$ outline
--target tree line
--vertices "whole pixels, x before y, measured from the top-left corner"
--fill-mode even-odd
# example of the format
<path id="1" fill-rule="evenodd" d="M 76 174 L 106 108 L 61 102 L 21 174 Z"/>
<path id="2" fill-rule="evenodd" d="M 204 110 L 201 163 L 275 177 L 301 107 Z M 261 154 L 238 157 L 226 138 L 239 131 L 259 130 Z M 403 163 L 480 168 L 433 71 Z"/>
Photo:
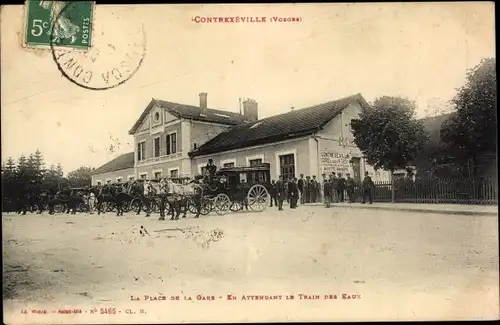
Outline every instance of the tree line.
<path id="1" fill-rule="evenodd" d="M 43 156 L 41 152 L 38 150 L 27 157 L 22 154 L 16 161 L 11 157 L 4 163 L 2 164 L 1 173 L 2 184 L 4 192 L 4 197 L 9 196 L 14 196 L 18 193 L 22 193 L 31 181 L 35 182 L 40 186 L 49 190 L 56 191 L 65 186 L 76 187 L 83 187 L 91 185 L 91 173 L 95 168 L 83 166 L 69 173 L 65 176 L 62 168 L 60 164 L 50 166 L 46 169 Z"/>
<path id="2" fill-rule="evenodd" d="M 465 84 L 458 89 L 452 101 L 453 111 L 441 125 L 439 141 L 431 141 L 421 120 L 416 119 L 415 102 L 405 98 L 385 96 L 378 98 L 351 123 L 355 143 L 360 149 L 368 163 L 376 168 L 394 172 L 399 169 L 408 169 L 409 165 L 416 167 L 417 175 L 444 177 L 463 177 L 474 178 L 484 176 L 485 172 L 480 163 L 482 157 L 488 157 L 491 164 L 496 154 L 497 111 L 496 102 L 496 58 L 483 59 L 477 66 L 467 72 Z"/>

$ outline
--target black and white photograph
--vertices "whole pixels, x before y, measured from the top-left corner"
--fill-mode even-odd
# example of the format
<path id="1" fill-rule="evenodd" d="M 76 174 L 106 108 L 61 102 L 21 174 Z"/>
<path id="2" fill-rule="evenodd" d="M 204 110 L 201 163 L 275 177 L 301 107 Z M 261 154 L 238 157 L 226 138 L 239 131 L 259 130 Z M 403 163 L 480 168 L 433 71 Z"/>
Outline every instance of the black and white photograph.
<path id="1" fill-rule="evenodd" d="M 4 324 L 61 324 L 415 321 L 494 320 L 500 319 L 497 144 L 497 100 L 494 2 L 227 4 L 103 4 L 90 1 L 30 1 L 0 7 L 3 294 Z"/>

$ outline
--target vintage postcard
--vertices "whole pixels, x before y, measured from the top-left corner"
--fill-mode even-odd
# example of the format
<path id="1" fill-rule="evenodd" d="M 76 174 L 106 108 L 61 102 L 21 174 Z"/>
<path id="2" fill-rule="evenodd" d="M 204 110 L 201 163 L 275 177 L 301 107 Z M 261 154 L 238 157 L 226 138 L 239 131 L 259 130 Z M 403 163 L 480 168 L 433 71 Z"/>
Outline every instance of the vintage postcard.
<path id="1" fill-rule="evenodd" d="M 104 5 L 88 1 L 27 1 L 22 5 L 1 6 L 1 76 L 3 292 L 4 324 L 174 323 L 391 321 L 396 320 L 499 320 L 499 281 L 496 69 L 494 4 L 490 2 L 305 4 L 184 5 L 150 4 Z"/>

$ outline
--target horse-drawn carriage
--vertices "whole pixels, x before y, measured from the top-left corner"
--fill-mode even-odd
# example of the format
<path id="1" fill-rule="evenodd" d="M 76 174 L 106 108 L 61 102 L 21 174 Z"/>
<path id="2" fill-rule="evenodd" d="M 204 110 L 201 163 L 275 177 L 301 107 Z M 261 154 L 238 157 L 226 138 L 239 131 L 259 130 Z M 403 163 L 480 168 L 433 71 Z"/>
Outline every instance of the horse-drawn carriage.
<path id="1" fill-rule="evenodd" d="M 63 191 L 58 192 L 54 198 L 54 212 L 61 213 L 68 210 L 71 204 L 69 203 L 73 203 L 77 212 L 89 212 L 89 203 L 87 199 L 85 199 L 87 191 L 89 191 L 85 188 L 78 187 L 76 188 L 69 188 Z M 48 205 L 43 209 L 48 211 Z"/>
<path id="2" fill-rule="evenodd" d="M 248 167 L 228 167 L 219 169 L 212 178 L 205 178 L 201 184 L 203 192 L 202 215 L 213 210 L 221 216 L 229 211 L 237 212 L 244 208 L 260 212 L 266 209 L 270 202 L 270 190 L 271 186 L 270 177 L 270 165 L 265 163 Z"/>

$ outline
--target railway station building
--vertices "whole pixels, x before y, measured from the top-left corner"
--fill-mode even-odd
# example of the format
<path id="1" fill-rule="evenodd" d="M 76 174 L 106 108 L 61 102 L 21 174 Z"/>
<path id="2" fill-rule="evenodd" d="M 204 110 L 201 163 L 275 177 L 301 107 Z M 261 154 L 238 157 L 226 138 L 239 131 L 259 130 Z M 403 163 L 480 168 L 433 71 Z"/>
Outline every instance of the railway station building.
<path id="1" fill-rule="evenodd" d="M 369 172 L 373 179 L 382 181 L 389 180 L 389 173 L 382 171 L 375 172 L 372 167 L 366 164 L 359 149 L 354 143 L 349 122 L 370 104 L 359 94 L 262 119 L 258 119 L 258 103 L 253 100 L 244 100 L 242 114 L 207 108 L 207 93 L 200 93 L 199 107 L 152 99 L 128 133 L 134 137 L 135 151 L 121 156 L 96 169 L 92 177 L 92 184 L 137 179 L 152 179 L 162 177 L 193 177 L 204 172 L 204 167 L 211 158 L 218 167 L 249 166 L 269 162 L 271 178 L 275 179 L 282 174 L 284 178 L 297 177 L 301 174 L 321 179 L 321 173 L 349 173 L 356 179 L 361 180 L 365 171 Z"/>

